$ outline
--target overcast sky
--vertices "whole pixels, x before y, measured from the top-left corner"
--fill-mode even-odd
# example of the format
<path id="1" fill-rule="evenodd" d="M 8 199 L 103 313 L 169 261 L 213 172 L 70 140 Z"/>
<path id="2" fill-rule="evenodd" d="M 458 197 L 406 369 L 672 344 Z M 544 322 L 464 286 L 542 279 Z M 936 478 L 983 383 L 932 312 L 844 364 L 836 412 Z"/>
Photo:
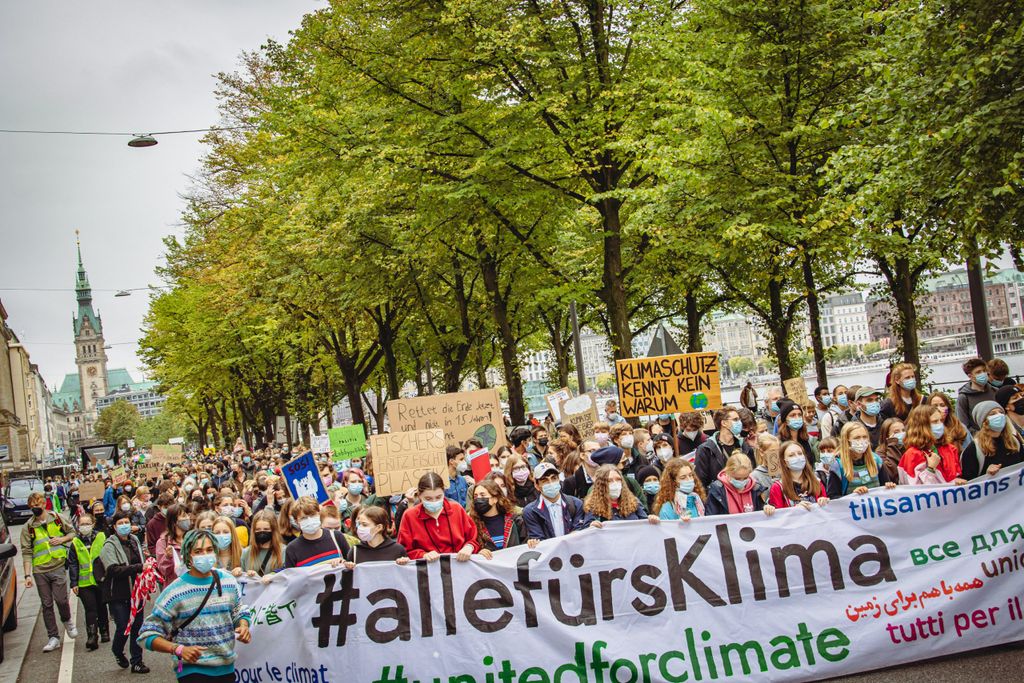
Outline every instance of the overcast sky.
<path id="1" fill-rule="evenodd" d="M 51 387 L 75 369 L 72 322 L 74 310 L 75 228 L 81 231 L 83 257 L 94 291 L 94 305 L 102 315 L 110 367 L 127 367 L 138 381 L 143 373 L 135 345 L 147 306 L 147 295 L 140 291 L 127 298 L 114 298 L 112 290 L 157 284 L 153 269 L 162 261 L 164 235 L 181 233 L 178 226 L 184 192 L 203 152 L 198 135 L 164 136 L 155 148 L 131 149 L 126 138 L 0 134 L 0 298 L 9 315 L 8 324 L 16 331 Z M 200 128 L 217 124 L 214 74 L 236 69 L 240 52 L 258 48 L 269 36 L 284 42 L 305 13 L 323 5 L 312 0 L 149 0 L 80 2 L 49 0 L 0 3 L 0 119 L 0 128 L 140 132 Z M 11 288 L 61 288 L 63 292 L 1 291 Z"/>

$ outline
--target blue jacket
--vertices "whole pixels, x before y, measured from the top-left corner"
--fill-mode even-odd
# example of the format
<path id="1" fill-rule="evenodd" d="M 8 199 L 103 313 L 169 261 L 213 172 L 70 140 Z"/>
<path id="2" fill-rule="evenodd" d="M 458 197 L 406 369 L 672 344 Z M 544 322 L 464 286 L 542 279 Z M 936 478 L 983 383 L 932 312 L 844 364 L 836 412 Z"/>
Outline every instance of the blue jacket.
<path id="1" fill-rule="evenodd" d="M 461 506 L 465 508 L 467 501 L 468 484 L 463 476 L 458 474 L 450 478 L 450 486 L 444 492 L 445 497 Z"/>
<path id="2" fill-rule="evenodd" d="M 555 535 L 549 512 L 547 508 L 550 503 L 542 497 L 528 504 L 523 511 L 523 518 L 526 524 L 527 538 L 542 540 L 554 538 Z M 561 500 L 565 532 L 569 533 L 586 528 L 593 519 L 583 510 L 583 500 L 562 493 Z"/>
<path id="3" fill-rule="evenodd" d="M 116 511 L 116 494 L 113 486 L 106 488 L 103 499 L 104 509 L 104 513 L 108 518 L 112 518 Z"/>

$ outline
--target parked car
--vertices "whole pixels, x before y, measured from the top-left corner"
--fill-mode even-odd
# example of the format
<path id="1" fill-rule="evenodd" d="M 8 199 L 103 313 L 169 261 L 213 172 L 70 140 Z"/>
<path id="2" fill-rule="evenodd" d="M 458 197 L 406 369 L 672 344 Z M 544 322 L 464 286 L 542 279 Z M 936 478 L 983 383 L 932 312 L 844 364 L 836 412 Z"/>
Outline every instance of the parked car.
<path id="1" fill-rule="evenodd" d="M 43 481 L 35 477 L 12 478 L 5 487 L 3 497 L 3 521 L 8 525 L 21 524 L 33 516 L 28 504 L 28 496 L 35 491 L 42 493 L 44 489 Z"/>
<path id="2" fill-rule="evenodd" d="M 17 545 L 12 539 L 6 523 L 0 519 L 0 604 L 2 608 L 0 614 L 0 663 L 4 658 L 4 633 L 14 630 L 17 626 L 17 590 L 18 586 L 16 564 Z"/>

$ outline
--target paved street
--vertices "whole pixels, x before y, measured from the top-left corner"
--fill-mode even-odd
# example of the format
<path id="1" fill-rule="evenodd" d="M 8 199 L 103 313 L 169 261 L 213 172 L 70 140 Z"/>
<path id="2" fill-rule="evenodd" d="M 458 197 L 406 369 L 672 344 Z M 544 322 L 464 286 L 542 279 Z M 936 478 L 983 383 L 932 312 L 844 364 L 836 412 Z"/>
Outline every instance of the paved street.
<path id="1" fill-rule="evenodd" d="M 84 612 L 76 598 L 72 602 L 81 631 L 80 636 L 74 641 L 65 640 L 63 649 L 50 653 L 41 652 L 46 640 L 45 628 L 39 614 L 39 603 L 35 589 L 25 590 L 22 583 L 19 590 L 19 628 L 5 636 L 6 658 L 0 666 L 0 683 L 75 683 L 86 681 L 106 683 L 128 679 L 156 683 L 172 683 L 176 680 L 170 657 L 147 652 L 143 658 L 152 671 L 146 676 L 135 675 L 116 666 L 108 642 L 92 653 L 85 649 Z M 931 683 L 960 683 L 965 680 L 983 680 L 1008 682 L 1024 680 L 1020 663 L 1024 650 L 1024 641 L 1013 644 L 936 659 L 919 664 L 891 668 L 832 680 L 853 683 L 878 683 L 892 681 L 927 680 Z M 12 538 L 16 541 L 20 536 L 21 527 L 11 527 Z"/>

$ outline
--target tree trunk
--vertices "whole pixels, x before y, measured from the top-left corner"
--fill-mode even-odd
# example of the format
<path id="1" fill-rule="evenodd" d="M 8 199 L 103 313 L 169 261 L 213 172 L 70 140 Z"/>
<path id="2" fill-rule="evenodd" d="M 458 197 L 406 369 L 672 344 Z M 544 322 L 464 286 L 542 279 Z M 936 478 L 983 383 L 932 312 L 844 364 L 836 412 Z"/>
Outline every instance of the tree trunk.
<path id="1" fill-rule="evenodd" d="M 491 310 L 498 331 L 504 376 L 508 393 L 509 413 L 513 424 L 525 424 L 525 405 L 522 378 L 520 372 L 518 356 L 518 343 L 512 329 L 512 324 L 508 314 L 507 302 L 501 291 L 497 263 L 493 254 L 485 246 L 481 235 L 477 233 L 478 260 L 486 290 L 491 300 Z"/>
<path id="2" fill-rule="evenodd" d="M 702 351 L 703 349 L 701 329 L 702 316 L 699 310 L 696 294 L 692 291 L 687 291 L 685 295 L 685 305 L 687 329 L 687 352 L 692 353 Z"/>
<path id="3" fill-rule="evenodd" d="M 606 307 L 614 360 L 632 358 L 632 334 L 629 322 L 629 311 L 622 271 L 621 221 L 620 216 L 621 200 L 613 198 L 603 199 L 598 207 L 602 216 L 604 229 L 602 289 L 597 294 Z"/>
<path id="4" fill-rule="evenodd" d="M 893 289 L 897 312 L 901 348 L 905 362 L 911 363 L 920 368 L 918 328 L 918 315 L 914 296 L 916 287 L 909 262 L 905 259 L 897 259 L 895 264 L 896 285 Z"/>
<path id="5" fill-rule="evenodd" d="M 828 387 L 826 361 L 821 331 L 819 303 L 813 270 L 808 252 L 804 250 L 802 264 L 804 284 L 806 289 L 809 318 L 809 327 L 811 338 L 817 386 Z"/>
<path id="6" fill-rule="evenodd" d="M 289 411 L 286 405 L 282 404 L 282 409 L 285 427 L 285 433 L 287 442 L 290 446 L 294 443 L 291 416 Z"/>
<path id="7" fill-rule="evenodd" d="M 395 349 L 397 330 L 393 323 L 394 315 L 389 305 L 385 304 L 377 307 L 374 317 L 378 330 L 378 339 L 383 351 L 383 356 L 388 395 L 392 397 L 397 397 L 399 393 L 398 364 Z"/>
<path id="8" fill-rule="evenodd" d="M 782 302 L 781 284 L 772 279 L 769 283 L 769 292 L 770 310 L 772 319 L 766 322 L 766 326 L 769 331 L 779 368 L 780 379 L 790 379 L 794 374 L 789 344 L 789 339 L 792 321 L 786 318 Z"/>
<path id="9" fill-rule="evenodd" d="M 477 384 L 480 389 L 488 388 L 487 369 L 484 359 L 483 352 L 483 343 L 482 338 L 478 336 L 475 345 L 475 366 L 477 377 Z"/>
<path id="10" fill-rule="evenodd" d="M 1019 246 L 1015 244 L 1010 244 L 1009 250 L 1015 269 L 1019 271 L 1024 271 L 1024 256 Z"/>

